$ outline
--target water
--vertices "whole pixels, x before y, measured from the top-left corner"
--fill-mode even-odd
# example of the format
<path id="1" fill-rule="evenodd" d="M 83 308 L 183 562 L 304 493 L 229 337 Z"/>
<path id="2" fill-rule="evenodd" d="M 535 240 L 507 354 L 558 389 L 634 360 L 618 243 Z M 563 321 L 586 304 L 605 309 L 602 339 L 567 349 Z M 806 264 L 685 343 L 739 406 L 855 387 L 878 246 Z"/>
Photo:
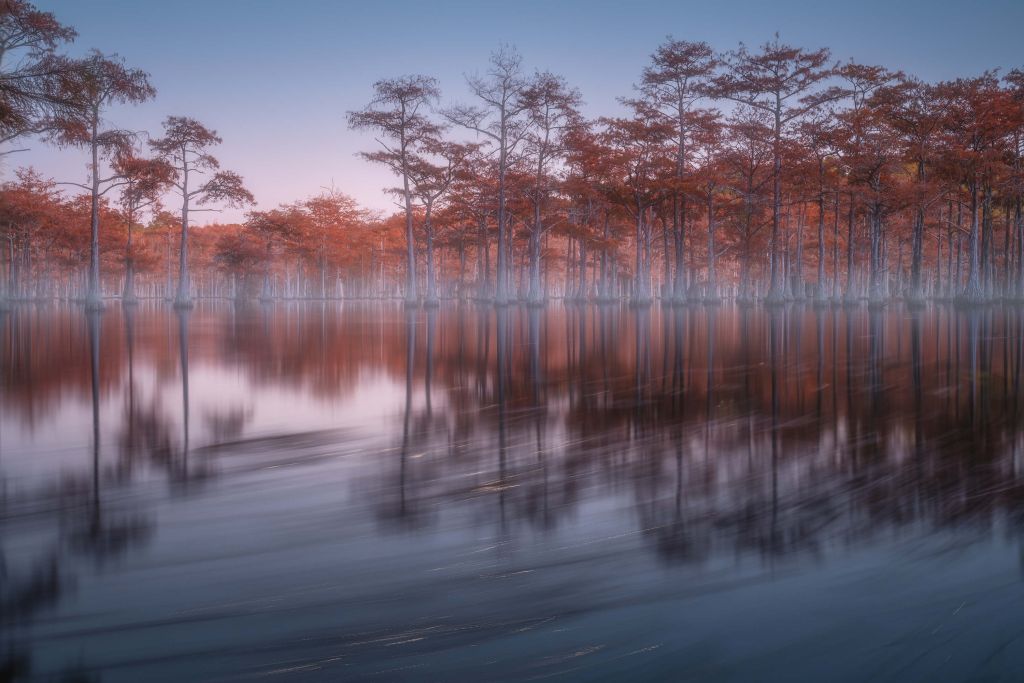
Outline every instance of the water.
<path id="1" fill-rule="evenodd" d="M 963 310 L 695 307 L 642 311 L 616 307 L 489 308 L 465 305 L 408 313 L 399 306 L 335 302 L 244 306 L 204 304 L 184 315 L 150 303 L 128 313 L 113 305 L 99 318 L 62 305 L 18 308 L 0 320 L 0 680 L 185 681 L 509 681 L 513 680 L 844 681 L 1020 680 L 1024 675 L 1024 489 L 1019 390 L 1024 349 L 1024 311 L 1012 307 Z"/>

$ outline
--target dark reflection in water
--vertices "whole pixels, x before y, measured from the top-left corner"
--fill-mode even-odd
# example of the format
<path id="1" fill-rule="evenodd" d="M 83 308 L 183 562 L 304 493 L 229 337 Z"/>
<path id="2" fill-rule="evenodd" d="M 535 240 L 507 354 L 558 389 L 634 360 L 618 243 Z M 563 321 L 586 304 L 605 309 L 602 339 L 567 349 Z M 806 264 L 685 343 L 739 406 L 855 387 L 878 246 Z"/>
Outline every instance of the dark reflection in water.
<path id="1" fill-rule="evenodd" d="M 1020 680 L 1024 675 L 1021 444 L 1019 389 L 1024 358 L 1024 313 L 1016 308 L 957 310 L 695 307 L 662 310 L 609 307 L 485 308 L 454 306 L 416 311 L 388 306 L 318 303 L 260 307 L 210 306 L 183 313 L 147 306 L 90 315 L 70 307 L 19 308 L 0 316 L 0 680 L 515 680 L 539 678 L 626 680 Z"/>

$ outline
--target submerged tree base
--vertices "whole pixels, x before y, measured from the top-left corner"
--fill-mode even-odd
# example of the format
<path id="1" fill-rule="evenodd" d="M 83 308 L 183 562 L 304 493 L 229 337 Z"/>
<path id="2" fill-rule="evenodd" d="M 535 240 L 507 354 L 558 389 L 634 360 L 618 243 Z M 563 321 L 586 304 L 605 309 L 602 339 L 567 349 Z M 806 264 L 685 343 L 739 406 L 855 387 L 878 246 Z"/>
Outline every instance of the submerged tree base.
<path id="1" fill-rule="evenodd" d="M 904 299 L 905 306 L 909 309 L 922 309 L 926 307 L 928 302 L 924 297 L 908 297 Z"/>
<path id="2" fill-rule="evenodd" d="M 84 302 L 84 307 L 86 311 L 99 312 L 105 310 L 105 303 L 102 298 L 94 296 L 88 296 Z"/>

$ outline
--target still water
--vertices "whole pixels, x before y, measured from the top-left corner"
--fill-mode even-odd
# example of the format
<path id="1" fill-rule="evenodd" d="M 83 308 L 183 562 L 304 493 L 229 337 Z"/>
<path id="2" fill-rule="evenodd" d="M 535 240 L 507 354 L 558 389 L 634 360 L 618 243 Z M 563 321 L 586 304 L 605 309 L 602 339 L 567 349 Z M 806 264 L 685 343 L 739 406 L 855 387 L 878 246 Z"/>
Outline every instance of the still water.
<path id="1" fill-rule="evenodd" d="M 1024 311 L 1014 308 L 853 309 L 704 307 L 641 310 L 553 305 L 542 310 L 448 305 L 409 313 L 397 305 L 328 302 L 272 305 L 203 304 L 183 315 L 155 303 L 93 316 L 63 305 L 16 308 L 0 320 L 0 681 L 461 681 L 564 680 L 783 681 L 984 681 L 1024 679 L 1024 440 L 1019 397 L 1024 349 Z"/>

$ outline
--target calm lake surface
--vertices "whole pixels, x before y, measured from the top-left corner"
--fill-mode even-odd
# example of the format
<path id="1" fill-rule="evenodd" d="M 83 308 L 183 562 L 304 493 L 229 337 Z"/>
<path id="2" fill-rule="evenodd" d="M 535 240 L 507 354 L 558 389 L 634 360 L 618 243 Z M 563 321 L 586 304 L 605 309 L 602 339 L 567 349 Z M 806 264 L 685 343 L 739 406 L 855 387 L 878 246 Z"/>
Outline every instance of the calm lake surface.
<path id="1" fill-rule="evenodd" d="M 0 681 L 462 681 L 564 680 L 783 681 L 1018 681 L 1024 679 L 1024 433 L 1019 389 L 1024 358 L 1024 310 L 1010 307 L 902 309 L 688 307 L 639 311 L 623 307 L 495 308 L 453 304 L 411 312 L 393 304 L 320 302 L 262 306 L 203 303 L 184 315 L 153 303 L 125 312 L 114 303 L 99 317 L 64 304 L 18 307 L 0 320 Z"/>

